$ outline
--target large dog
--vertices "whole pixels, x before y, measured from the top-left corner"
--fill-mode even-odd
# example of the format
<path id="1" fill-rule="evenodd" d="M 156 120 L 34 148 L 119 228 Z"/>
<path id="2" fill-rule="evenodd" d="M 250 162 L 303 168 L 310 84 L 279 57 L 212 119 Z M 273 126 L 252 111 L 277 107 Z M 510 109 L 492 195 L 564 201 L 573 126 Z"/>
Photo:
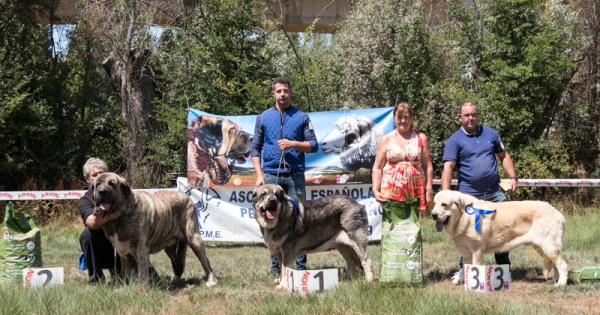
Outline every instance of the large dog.
<path id="1" fill-rule="evenodd" d="M 188 126 L 188 155 L 187 162 L 188 168 L 187 175 L 189 187 L 208 187 L 210 182 L 214 185 L 223 185 L 228 182 L 231 177 L 234 164 L 243 164 L 250 156 L 250 152 L 252 139 L 252 135 L 246 132 L 236 123 L 228 119 L 207 115 L 203 115 L 191 121 Z"/>
<path id="2" fill-rule="evenodd" d="M 263 185 L 254 190 L 252 198 L 254 216 L 258 223 L 266 245 L 272 254 L 276 255 L 282 269 L 278 289 L 287 289 L 287 279 L 284 275 L 287 267 L 292 267 L 296 256 L 309 253 L 325 251 L 336 248 L 346 261 L 348 275 L 353 275 L 356 266 L 363 267 L 367 281 L 372 281 L 373 277 L 370 259 L 367 252 L 368 238 L 368 222 L 367 215 L 362 205 L 345 195 L 335 195 L 316 200 L 306 201 L 288 197 L 279 185 Z"/>
<path id="3" fill-rule="evenodd" d="M 199 232 L 199 226 L 194 204 L 186 194 L 179 192 L 169 192 L 152 195 L 141 194 L 132 190 L 126 180 L 114 173 L 102 173 L 95 180 L 93 184 L 93 193 L 95 205 L 94 214 L 108 216 L 108 222 L 102 226 L 105 234 L 117 251 L 121 258 L 122 268 L 122 275 L 126 281 L 134 276 L 137 268 L 137 272 L 141 280 L 148 280 L 149 255 L 164 249 L 171 261 L 173 270 L 172 277 L 179 277 L 184 273 L 187 246 L 190 246 L 200 261 L 207 277 L 206 287 L 218 284 L 205 253 L 204 244 Z"/>
<path id="4" fill-rule="evenodd" d="M 466 264 L 484 265 L 484 253 L 492 252 L 496 253 L 507 252 L 516 247 L 523 244 L 532 246 L 542 257 L 544 268 L 544 276 L 548 279 L 553 268 L 555 285 L 567 285 L 567 264 L 561 254 L 563 236 L 566 222 L 563 215 L 548 203 L 539 201 L 518 201 L 497 203 L 482 201 L 472 196 L 455 191 L 443 190 L 434 197 L 435 206 L 432 211 L 432 217 L 436 224 L 436 228 L 438 232 L 444 231 L 451 237 L 456 249 L 463 257 Z M 476 230 L 475 217 L 480 210 L 495 210 L 494 213 L 480 214 L 480 230 Z"/>

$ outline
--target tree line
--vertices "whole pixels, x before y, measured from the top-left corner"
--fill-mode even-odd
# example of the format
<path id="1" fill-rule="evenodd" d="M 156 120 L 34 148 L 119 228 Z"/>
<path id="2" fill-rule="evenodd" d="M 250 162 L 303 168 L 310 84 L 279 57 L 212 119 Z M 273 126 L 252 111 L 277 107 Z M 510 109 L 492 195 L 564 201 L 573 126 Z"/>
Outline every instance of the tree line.
<path id="1" fill-rule="evenodd" d="M 271 78 L 288 75 L 293 81 L 294 104 L 306 112 L 393 106 L 398 101 L 408 101 L 416 110 L 416 128 L 428 134 L 437 178 L 441 175 L 444 141 L 460 127 L 457 118 L 459 104 L 468 100 L 478 104 L 480 122 L 498 130 L 509 150 L 520 178 L 595 178 L 599 176 L 600 83 L 598 79 L 598 40 L 600 36 L 600 10 L 598 0 L 565 1 L 553 0 L 476 0 L 466 6 L 457 1 L 447 1 L 442 22 L 433 22 L 429 7 L 416 0 L 356 0 L 334 35 L 314 33 L 311 26 L 303 33 L 285 32 L 273 0 L 213 0 L 168 2 L 175 24 L 155 33 L 152 23 L 163 1 L 116 0 L 112 1 L 82 0 L 68 33 L 68 51 L 54 52 L 52 33 L 59 25 L 51 24 L 58 0 L 0 0 L 0 135 L 0 190 L 43 189 L 69 189 L 82 184 L 81 165 L 92 155 L 106 160 L 111 169 L 125 174 L 136 188 L 170 186 L 171 173 L 186 173 L 186 120 L 188 107 L 220 115 L 257 114 L 273 104 L 269 96 Z M 591 189 L 578 193 L 583 202 L 592 202 L 597 194 Z M 528 189 L 519 189 L 522 197 L 549 193 Z M 38 24 L 39 14 L 45 14 L 50 24 Z"/>

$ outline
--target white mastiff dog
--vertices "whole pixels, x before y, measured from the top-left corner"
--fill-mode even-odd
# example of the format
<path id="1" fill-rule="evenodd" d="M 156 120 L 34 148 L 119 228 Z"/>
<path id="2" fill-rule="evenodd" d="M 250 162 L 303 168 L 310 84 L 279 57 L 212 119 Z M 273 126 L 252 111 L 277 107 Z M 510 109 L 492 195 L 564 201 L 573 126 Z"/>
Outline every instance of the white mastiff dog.
<path id="1" fill-rule="evenodd" d="M 554 271 L 553 278 L 557 286 L 566 285 L 568 273 L 567 264 L 561 255 L 562 243 L 566 222 L 563 215 L 548 203 L 539 201 L 518 201 L 497 203 L 482 201 L 472 196 L 455 191 L 442 190 L 434 198 L 435 205 L 432 211 L 432 217 L 436 224 L 436 228 L 438 232 L 444 231 L 451 237 L 456 249 L 464 258 L 464 264 L 484 265 L 484 253 L 496 253 L 507 252 L 520 245 L 531 245 L 542 257 L 545 278 L 548 279 L 552 267 Z M 479 215 L 479 229 L 477 229 L 476 219 Z"/>

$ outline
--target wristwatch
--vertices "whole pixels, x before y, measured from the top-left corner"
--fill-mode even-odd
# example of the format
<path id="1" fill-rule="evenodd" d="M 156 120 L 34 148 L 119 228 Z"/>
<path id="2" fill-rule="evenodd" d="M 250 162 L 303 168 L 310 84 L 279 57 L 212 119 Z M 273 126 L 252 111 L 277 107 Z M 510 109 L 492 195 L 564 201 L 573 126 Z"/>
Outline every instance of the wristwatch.
<path id="1" fill-rule="evenodd" d="M 519 177 L 517 176 L 512 176 L 514 177 L 510 177 L 510 180 L 514 179 L 518 181 L 519 179 Z"/>

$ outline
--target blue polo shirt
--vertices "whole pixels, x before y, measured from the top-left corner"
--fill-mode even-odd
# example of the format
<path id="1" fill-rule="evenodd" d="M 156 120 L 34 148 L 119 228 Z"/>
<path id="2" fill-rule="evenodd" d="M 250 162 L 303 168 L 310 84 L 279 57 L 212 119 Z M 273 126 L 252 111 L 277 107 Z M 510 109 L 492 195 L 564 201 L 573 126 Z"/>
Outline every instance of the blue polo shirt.
<path id="1" fill-rule="evenodd" d="M 497 192 L 501 189 L 499 185 L 500 177 L 498 171 L 498 166 L 496 154 L 505 151 L 505 147 L 496 131 L 488 127 L 482 126 L 478 126 L 478 132 L 474 135 L 467 133 L 462 127 L 450 137 L 446 143 L 443 158 L 443 162 L 452 161 L 456 163 L 458 186 L 459 191 L 471 195 L 484 194 Z"/>

